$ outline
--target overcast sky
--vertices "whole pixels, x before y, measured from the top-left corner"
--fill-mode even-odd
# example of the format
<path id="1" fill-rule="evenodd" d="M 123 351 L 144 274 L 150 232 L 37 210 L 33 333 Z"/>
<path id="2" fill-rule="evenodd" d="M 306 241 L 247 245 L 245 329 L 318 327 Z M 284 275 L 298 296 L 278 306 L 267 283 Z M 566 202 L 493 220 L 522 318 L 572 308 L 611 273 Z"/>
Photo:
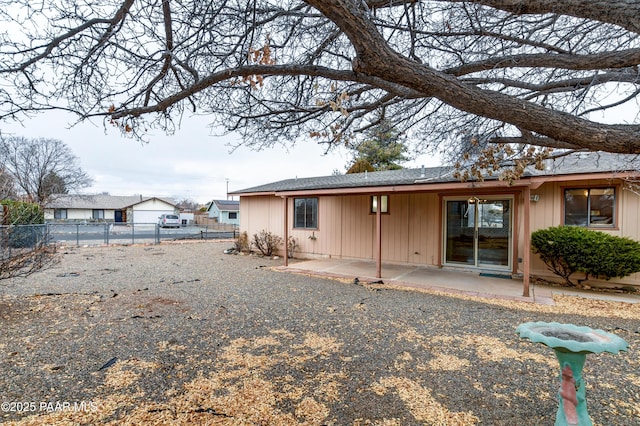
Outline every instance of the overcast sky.
<path id="1" fill-rule="evenodd" d="M 230 153 L 229 143 L 233 141 L 233 137 L 220 137 L 211 135 L 206 117 L 197 117 L 183 120 L 181 128 L 169 137 L 159 130 L 149 135 L 149 143 L 145 144 L 122 136 L 117 128 L 104 129 L 100 120 L 93 124 L 84 123 L 68 128 L 74 117 L 61 112 L 47 112 L 25 121 L 23 126 L 16 123 L 0 123 L 0 130 L 3 135 L 25 136 L 31 138 L 52 138 L 62 140 L 79 160 L 81 168 L 93 178 L 93 185 L 81 192 L 88 193 L 98 193 L 107 192 L 112 195 L 136 195 L 170 197 L 179 201 L 186 198 L 203 204 L 213 199 L 226 199 L 227 183 L 230 192 L 287 178 L 323 176 L 331 175 L 335 168 L 343 172 L 352 155 L 343 149 L 324 155 L 324 148 L 311 142 L 301 143 L 289 150 L 279 147 L 255 152 L 243 146 Z M 437 165 L 433 159 L 419 158 L 404 166 Z"/>
<path id="2" fill-rule="evenodd" d="M 352 157 L 346 149 L 336 150 L 324 156 L 324 148 L 312 142 L 302 142 L 288 150 L 280 146 L 260 151 L 253 151 L 246 147 L 241 147 L 232 152 L 229 144 L 235 141 L 232 136 L 222 137 L 212 136 L 206 117 L 185 118 L 175 134 L 169 136 L 158 130 L 150 134 L 146 144 L 122 136 L 117 128 L 104 128 L 101 119 L 93 123 L 86 122 L 69 128 L 74 116 L 58 111 L 50 111 L 25 121 L 23 126 L 17 123 L 0 122 L 0 132 L 4 135 L 12 135 L 33 138 L 56 138 L 66 143 L 78 159 L 83 170 L 93 178 L 93 185 L 81 192 L 92 194 L 106 192 L 112 195 L 135 195 L 169 197 L 178 201 L 189 199 L 203 204 L 214 199 L 226 199 L 227 183 L 229 192 L 289 178 L 324 176 L 331 175 L 336 168 L 343 174 Z M 605 122 L 615 121 L 632 123 L 638 117 L 639 109 L 628 104 L 593 119 Z M 439 166 L 439 159 L 426 155 L 404 164 L 404 167 Z"/>

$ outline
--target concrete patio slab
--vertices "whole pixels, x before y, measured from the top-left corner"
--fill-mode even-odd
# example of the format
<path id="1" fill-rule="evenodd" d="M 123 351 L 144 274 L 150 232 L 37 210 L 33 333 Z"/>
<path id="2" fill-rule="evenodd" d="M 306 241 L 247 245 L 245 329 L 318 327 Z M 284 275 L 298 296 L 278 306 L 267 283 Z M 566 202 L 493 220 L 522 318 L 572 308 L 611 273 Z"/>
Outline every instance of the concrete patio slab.
<path id="1" fill-rule="evenodd" d="M 310 273 L 329 277 L 353 280 L 357 277 L 360 282 L 377 282 L 381 280 L 386 284 L 480 297 L 495 298 L 528 302 L 542 304 L 553 304 L 553 294 L 572 295 L 597 299 L 630 303 L 640 303 L 640 296 L 631 294 L 617 294 L 589 291 L 582 291 L 542 285 L 530 284 L 530 297 L 523 297 L 523 284 L 521 279 L 512 278 L 506 273 L 486 273 L 481 275 L 480 271 L 446 269 L 424 266 L 420 266 L 389 264 L 382 264 L 382 278 L 375 278 L 376 265 L 374 261 L 341 259 L 310 260 L 294 261 L 283 269 L 292 272 Z"/>

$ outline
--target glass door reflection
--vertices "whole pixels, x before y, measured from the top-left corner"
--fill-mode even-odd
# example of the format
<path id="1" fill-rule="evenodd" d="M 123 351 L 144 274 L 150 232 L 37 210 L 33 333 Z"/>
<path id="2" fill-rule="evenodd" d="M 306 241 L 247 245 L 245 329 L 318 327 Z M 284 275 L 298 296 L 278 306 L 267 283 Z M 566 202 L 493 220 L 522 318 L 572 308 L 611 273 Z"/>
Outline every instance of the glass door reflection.
<path id="1" fill-rule="evenodd" d="M 480 200 L 477 204 L 478 219 L 477 224 L 477 265 L 496 265 L 508 267 L 509 263 L 511 224 L 510 216 L 511 206 L 510 200 Z"/>
<path id="2" fill-rule="evenodd" d="M 510 267 L 511 227 L 511 207 L 512 201 L 508 199 L 481 199 L 476 197 L 463 200 L 446 200 L 446 211 L 445 263 L 479 266 L 487 265 L 505 267 Z"/>

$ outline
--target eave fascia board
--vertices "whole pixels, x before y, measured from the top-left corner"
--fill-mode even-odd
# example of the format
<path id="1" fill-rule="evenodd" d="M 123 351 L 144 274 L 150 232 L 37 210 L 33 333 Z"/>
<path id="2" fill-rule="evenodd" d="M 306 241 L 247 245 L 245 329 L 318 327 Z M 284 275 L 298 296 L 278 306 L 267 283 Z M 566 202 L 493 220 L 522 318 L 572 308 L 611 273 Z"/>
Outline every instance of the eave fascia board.
<path id="1" fill-rule="evenodd" d="M 306 190 L 284 191 L 279 191 L 274 194 L 280 197 L 289 197 L 313 195 L 363 195 L 385 193 L 437 192 L 459 190 L 496 189 L 520 188 L 531 185 L 528 179 L 522 179 L 511 185 L 506 181 L 462 182 L 454 182 L 423 184 L 378 186 L 362 187 L 336 188 L 310 189 Z"/>
<path id="2" fill-rule="evenodd" d="M 622 172 L 613 172 L 589 173 L 566 175 L 551 175 L 539 176 L 530 178 L 531 182 L 531 189 L 537 189 L 545 183 L 552 182 L 571 181 L 594 180 L 619 179 L 636 178 L 640 177 L 640 171 L 624 171 Z"/>

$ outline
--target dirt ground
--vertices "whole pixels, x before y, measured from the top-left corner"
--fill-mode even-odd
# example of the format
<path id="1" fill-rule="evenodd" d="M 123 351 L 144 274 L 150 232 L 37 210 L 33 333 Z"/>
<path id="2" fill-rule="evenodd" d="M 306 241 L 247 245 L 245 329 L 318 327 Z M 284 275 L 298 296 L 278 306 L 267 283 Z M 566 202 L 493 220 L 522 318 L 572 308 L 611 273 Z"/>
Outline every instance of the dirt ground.
<path id="1" fill-rule="evenodd" d="M 589 410 L 595 425 L 640 425 L 640 305 L 563 296 L 555 298 L 556 306 L 446 295 L 378 285 L 357 285 L 350 282 L 282 272 L 271 269 L 282 262 L 255 257 L 222 254 L 228 243 L 212 243 L 63 249 L 60 264 L 33 276 L 0 284 L 0 324 L 0 396 L 2 403 L 1 421 L 11 425 L 190 425 L 194 424 L 233 425 L 553 425 L 558 401 L 558 366 L 551 349 L 519 338 L 514 329 L 523 322 L 542 321 L 578 324 L 612 332 L 629 342 L 628 352 L 588 355 L 584 372 Z"/>

